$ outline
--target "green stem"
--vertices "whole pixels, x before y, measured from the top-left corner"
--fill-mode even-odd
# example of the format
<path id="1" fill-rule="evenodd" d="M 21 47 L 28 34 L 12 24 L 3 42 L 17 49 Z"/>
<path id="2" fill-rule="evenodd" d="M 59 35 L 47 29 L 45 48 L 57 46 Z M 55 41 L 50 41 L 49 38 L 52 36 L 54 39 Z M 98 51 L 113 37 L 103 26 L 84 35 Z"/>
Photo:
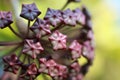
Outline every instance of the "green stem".
<path id="1" fill-rule="evenodd" d="M 0 46 L 8 46 L 21 44 L 23 42 L 1 42 L 0 40 Z"/>
<path id="2" fill-rule="evenodd" d="M 20 38 L 22 38 L 22 36 L 16 32 L 14 30 L 10 25 L 9 28 L 14 34 Z"/>
<path id="3" fill-rule="evenodd" d="M 20 58 L 21 57 L 24 46 L 23 45 L 19 53 L 18 58 Z"/>
<path id="4" fill-rule="evenodd" d="M 6 55 L 14 53 L 21 45 L 19 45 L 15 47 L 7 53 L 6 52 L 4 56 L 6 56 Z"/>
<path id="5" fill-rule="evenodd" d="M 28 64 L 30 64 L 31 63 L 30 58 L 28 55 Z"/>
<path id="6" fill-rule="evenodd" d="M 16 80 L 18 80 L 20 76 L 21 70 L 23 68 L 20 67 L 17 75 Z"/>
<path id="7" fill-rule="evenodd" d="M 65 3 L 65 5 L 60 9 L 63 10 L 64 10 L 70 2 L 69 0 Z"/>
<path id="8" fill-rule="evenodd" d="M 29 36 L 29 32 L 30 24 L 30 20 L 28 20 L 27 32 L 26 37 Z"/>
<path id="9" fill-rule="evenodd" d="M 24 64 L 27 56 L 27 55 L 25 55 L 23 60 Z"/>
<path id="10" fill-rule="evenodd" d="M 56 30 L 60 30 L 59 29 L 63 28 L 64 25 L 60 25 L 62 24 L 59 25 L 55 28 L 50 31 L 53 32 Z"/>

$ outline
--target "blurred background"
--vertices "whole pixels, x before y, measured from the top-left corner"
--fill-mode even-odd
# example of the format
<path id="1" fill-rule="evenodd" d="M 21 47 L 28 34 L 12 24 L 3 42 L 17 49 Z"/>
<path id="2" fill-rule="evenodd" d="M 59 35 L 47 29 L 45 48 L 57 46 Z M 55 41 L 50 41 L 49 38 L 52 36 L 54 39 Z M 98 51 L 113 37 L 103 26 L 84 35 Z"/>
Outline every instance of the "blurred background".
<path id="1" fill-rule="evenodd" d="M 120 80 L 120 35 L 120 0 L 81 0 L 81 3 L 71 3 L 68 7 L 72 9 L 77 8 L 75 7 L 80 7 L 84 4 L 87 7 L 91 14 L 93 23 L 93 27 L 94 31 L 96 48 L 95 53 L 95 57 L 96 55 L 93 66 L 92 65 L 89 71 L 84 80 Z M 45 14 L 46 11 L 48 7 L 56 9 L 60 9 L 65 4 L 66 0 L 20 0 L 20 4 L 24 3 L 28 3 L 35 2 L 41 11 L 43 13 L 39 16 L 42 18 Z M 7 40 L 16 40 L 16 38 L 9 30 L 5 29 L 6 30 L 0 30 L 0 41 Z M 13 8 L 11 6 L 10 0 L 0 0 L 0 10 L 13 10 Z M 3 67 L 1 63 L 0 64 L 0 74 L 2 74 L 2 71 Z M 0 51 L 0 56 L 1 58 L 4 54 L 4 52 L 2 51 Z M 21 5 L 17 5 L 19 6 L 18 11 L 19 13 L 21 9 Z M 13 3 L 16 4 L 16 2 Z M 9 32 L 9 36 L 8 34 Z M 14 24 L 13 25 L 14 27 Z"/>

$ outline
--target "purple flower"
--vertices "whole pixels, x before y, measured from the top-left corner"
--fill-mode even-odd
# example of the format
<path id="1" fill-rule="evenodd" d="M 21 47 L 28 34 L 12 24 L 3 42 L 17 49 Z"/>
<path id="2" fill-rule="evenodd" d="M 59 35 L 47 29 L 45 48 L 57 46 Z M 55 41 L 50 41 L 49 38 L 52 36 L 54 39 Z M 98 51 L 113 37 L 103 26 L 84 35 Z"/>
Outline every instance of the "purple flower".
<path id="1" fill-rule="evenodd" d="M 48 23 L 55 27 L 59 25 L 63 20 L 62 18 L 61 11 L 52 9 L 50 8 L 48 8 L 47 12 L 44 18 Z"/>
<path id="2" fill-rule="evenodd" d="M 33 21 L 36 17 L 37 19 L 37 16 L 41 14 L 41 13 L 36 6 L 35 3 L 31 3 L 33 4 L 23 4 L 22 6 L 22 10 L 20 16 L 28 20 L 29 20 Z"/>
<path id="3" fill-rule="evenodd" d="M 91 30 L 86 30 L 84 26 L 81 30 L 79 38 L 81 43 L 85 43 L 84 42 L 89 40 L 91 41 L 95 39 L 94 38 L 93 31 Z"/>
<path id="4" fill-rule="evenodd" d="M 66 47 L 66 40 L 67 36 L 63 34 L 58 31 L 55 31 L 49 38 L 49 39 L 53 45 L 53 49 L 56 50 L 61 49 L 65 49 Z"/>
<path id="5" fill-rule="evenodd" d="M 92 28 L 91 16 L 89 12 L 85 6 L 82 7 L 82 12 L 85 16 L 85 23 L 84 28 L 88 29 L 89 30 L 93 29 Z"/>
<path id="6" fill-rule="evenodd" d="M 38 18 L 37 19 L 31 28 L 36 34 L 36 37 L 40 38 L 42 35 L 50 34 L 51 33 L 50 29 L 50 25 L 48 24 L 47 23 L 45 20 L 42 20 Z"/>
<path id="7" fill-rule="evenodd" d="M 81 10 L 79 8 L 75 8 L 77 9 L 73 10 L 73 12 L 76 17 L 76 21 L 81 24 L 84 25 L 85 23 L 85 17 Z"/>
<path id="8" fill-rule="evenodd" d="M 83 6 L 82 9 L 83 14 L 85 15 L 86 19 L 89 19 L 90 21 L 91 17 L 91 16 L 89 12 L 85 6 Z"/>
<path id="9" fill-rule="evenodd" d="M 94 45 L 92 41 L 87 41 L 85 42 L 84 42 L 83 46 L 83 50 L 82 55 L 91 61 L 94 59 Z"/>
<path id="10" fill-rule="evenodd" d="M 91 30 L 89 30 L 87 36 L 88 40 L 94 40 L 93 31 Z"/>
<path id="11" fill-rule="evenodd" d="M 0 28 L 2 29 L 8 26 L 12 23 L 13 23 L 12 18 L 12 13 L 10 12 L 4 11 L 0 11 Z"/>
<path id="12" fill-rule="evenodd" d="M 6 66 L 5 71 L 9 71 L 15 73 L 15 75 L 18 71 L 21 64 L 22 66 L 22 62 L 20 62 L 20 61 L 16 55 L 14 54 L 12 54 L 12 55 L 4 57 L 3 60 L 5 62 Z"/>
<path id="13" fill-rule="evenodd" d="M 62 12 L 62 14 L 64 23 L 67 25 L 75 26 L 76 24 L 76 17 L 73 12 L 69 9 L 68 9 Z"/>

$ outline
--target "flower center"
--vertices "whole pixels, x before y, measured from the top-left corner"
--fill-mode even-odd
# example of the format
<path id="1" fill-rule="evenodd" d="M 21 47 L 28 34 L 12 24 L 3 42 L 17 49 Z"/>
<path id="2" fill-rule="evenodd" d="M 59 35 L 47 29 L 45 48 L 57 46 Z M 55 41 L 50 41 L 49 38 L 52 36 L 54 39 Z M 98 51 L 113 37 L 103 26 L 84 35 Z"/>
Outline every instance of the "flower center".
<path id="1" fill-rule="evenodd" d="M 30 9 L 27 11 L 31 13 L 33 11 Z"/>

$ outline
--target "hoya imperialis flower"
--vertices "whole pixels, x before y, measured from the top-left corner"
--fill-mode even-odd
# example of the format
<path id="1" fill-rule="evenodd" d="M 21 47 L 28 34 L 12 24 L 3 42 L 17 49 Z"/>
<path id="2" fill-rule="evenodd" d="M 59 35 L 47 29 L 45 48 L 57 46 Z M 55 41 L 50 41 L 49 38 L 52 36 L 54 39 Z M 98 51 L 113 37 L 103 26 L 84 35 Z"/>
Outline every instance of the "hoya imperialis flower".
<path id="1" fill-rule="evenodd" d="M 47 12 L 44 18 L 48 23 L 55 27 L 59 25 L 63 20 L 62 18 L 61 11 L 60 10 L 56 10 L 49 8 L 48 8 Z"/>
<path id="2" fill-rule="evenodd" d="M 29 20 L 33 21 L 36 17 L 37 19 L 38 14 L 39 16 L 41 12 L 39 11 L 35 4 L 36 3 L 31 3 L 33 4 L 23 4 L 22 6 L 22 10 L 20 16 L 28 20 Z"/>
<path id="3" fill-rule="evenodd" d="M 77 8 L 74 10 L 73 11 L 76 17 L 76 21 L 81 24 L 84 25 L 85 23 L 85 17 L 82 11 L 78 8 Z"/>
<path id="4" fill-rule="evenodd" d="M 89 40 L 94 40 L 93 31 L 91 30 L 89 30 L 87 34 L 88 41 Z"/>
<path id="5" fill-rule="evenodd" d="M 0 28 L 2 29 L 8 26 L 12 23 L 13 23 L 12 18 L 12 13 L 10 12 L 4 11 L 0 11 Z"/>
<path id="6" fill-rule="evenodd" d="M 49 75 L 56 80 L 61 80 L 67 76 L 67 67 L 63 65 L 57 63 L 52 59 L 47 60 L 46 58 L 42 58 L 39 60 L 41 64 L 40 63 L 40 67 L 39 72 L 44 72 L 44 73 Z"/>
<path id="7" fill-rule="evenodd" d="M 57 65 L 55 61 L 51 59 L 52 60 L 48 60 L 46 64 L 46 65 L 48 68 L 48 74 L 53 77 L 58 76 L 59 71 L 58 70 Z"/>
<path id="8" fill-rule="evenodd" d="M 80 71 L 81 66 L 80 65 L 78 62 L 78 61 L 75 62 L 70 65 L 70 69 L 71 67 L 74 71 L 73 72 L 79 73 Z"/>
<path id="9" fill-rule="evenodd" d="M 39 61 L 40 65 L 38 66 L 40 67 L 38 71 L 40 72 L 38 73 L 48 73 L 48 67 L 46 66 L 47 60 L 46 58 L 40 58 Z"/>
<path id="10" fill-rule="evenodd" d="M 28 80 L 34 80 L 36 77 L 38 73 L 38 70 L 36 65 L 33 61 L 33 63 L 26 65 L 28 64 L 23 64 L 21 68 L 21 73 L 18 75 L 20 75 L 19 79 L 20 77 L 20 80 L 25 80 L 23 79 Z"/>
<path id="11" fill-rule="evenodd" d="M 82 49 L 82 45 L 77 42 L 79 41 L 75 40 L 74 40 L 69 47 L 70 51 L 71 49 L 72 58 L 74 59 L 78 59 L 81 55 Z"/>
<path id="12" fill-rule="evenodd" d="M 66 47 L 66 40 L 67 36 L 61 33 L 57 30 L 49 37 L 49 39 L 53 45 L 53 49 L 56 50 L 61 49 L 65 49 Z"/>
<path id="13" fill-rule="evenodd" d="M 35 59 L 37 56 L 37 54 L 41 54 L 39 53 L 44 50 L 40 43 L 41 42 L 35 42 L 32 40 L 26 40 L 26 44 L 24 46 L 23 53 L 30 55 L 31 57 Z"/>
<path id="14" fill-rule="evenodd" d="M 43 35 L 50 34 L 51 33 L 50 29 L 50 25 L 46 23 L 48 22 L 47 21 L 39 19 L 38 17 L 35 22 L 31 28 L 36 34 L 36 37 L 39 38 Z"/>
<path id="15" fill-rule="evenodd" d="M 54 66 L 56 66 L 57 65 L 55 61 L 52 59 L 51 59 L 47 61 L 46 64 L 47 67 Z"/>
<path id="16" fill-rule="evenodd" d="M 92 61 L 94 58 L 94 45 L 92 41 L 86 41 L 85 43 L 84 41 L 83 47 L 83 51 L 82 55 Z"/>
<path id="17" fill-rule="evenodd" d="M 73 12 L 69 9 L 68 9 L 62 12 L 62 14 L 64 23 L 67 25 L 75 26 L 76 24 L 76 17 Z"/>
<path id="18" fill-rule="evenodd" d="M 7 70 L 16 74 L 18 71 L 21 64 L 22 66 L 22 63 L 19 59 L 15 54 L 13 54 L 9 56 L 5 56 L 3 59 L 3 60 L 5 63 L 6 64 L 5 68 L 6 72 Z"/>
<path id="19" fill-rule="evenodd" d="M 58 68 L 56 67 L 58 66 L 51 66 L 50 68 L 49 66 L 48 73 L 51 77 L 55 77 L 58 76 L 59 72 Z"/>
<path id="20" fill-rule="evenodd" d="M 91 16 L 89 12 L 85 6 L 82 7 L 82 12 L 85 16 L 85 23 L 84 28 L 86 28 L 86 30 L 92 30 L 92 27 Z"/>
<path id="21" fill-rule="evenodd" d="M 82 6 L 82 11 L 88 21 L 89 20 L 91 19 L 91 16 L 89 12 L 85 6 Z"/>
<path id="22" fill-rule="evenodd" d="M 84 29 L 87 27 L 84 27 L 83 29 L 82 27 L 79 38 L 80 39 L 82 43 L 88 40 L 89 41 L 90 40 L 94 40 L 93 31 L 92 30 L 88 30 Z"/>
<path id="23" fill-rule="evenodd" d="M 57 64 L 57 65 L 49 67 L 48 72 L 48 74 L 54 78 L 56 80 L 64 80 L 62 79 L 66 78 L 67 74 L 67 67 L 63 65 Z"/>
<path id="24" fill-rule="evenodd" d="M 33 63 L 28 67 L 27 72 L 27 74 L 34 77 L 33 75 L 36 75 L 38 71 L 36 70 L 38 70 L 36 65 L 37 64 Z"/>
<path id="25" fill-rule="evenodd" d="M 11 57 L 5 58 L 4 57 L 4 62 L 5 62 L 7 66 L 6 71 L 10 71 L 7 69 L 12 69 L 11 72 L 17 72 L 19 68 L 20 69 L 21 69 L 18 79 L 27 80 L 34 80 L 37 76 L 42 74 L 46 74 L 52 78 L 54 80 L 82 80 L 85 75 L 86 74 L 89 67 L 93 61 L 94 57 L 93 50 L 94 52 L 94 46 L 90 43 L 92 43 L 94 39 L 93 34 L 92 27 L 90 24 L 91 20 L 89 15 L 89 18 L 87 12 L 86 14 L 86 9 L 81 9 L 83 10 L 77 9 L 73 10 L 67 9 L 63 11 L 61 10 L 56 10 L 48 8 L 47 12 L 45 16 L 43 19 L 37 18 L 40 13 L 40 12 L 36 7 L 34 3 L 32 4 L 23 4 L 21 15 L 21 17 L 22 17 L 28 20 L 28 25 L 26 30 L 27 34 L 23 37 L 23 36 L 20 32 L 20 38 L 21 38 L 20 42 L 0 42 L 0 46 L 11 46 L 16 45 L 16 47 L 12 50 L 10 51 L 16 52 L 18 53 L 16 57 L 12 57 L 15 59 L 11 59 Z M 81 65 L 78 63 L 78 59 L 82 56 L 88 61 L 85 64 Z M 17 35 L 15 30 L 9 26 L 13 33 Z M 33 20 L 36 19 L 33 23 L 31 27 L 30 26 L 31 21 Z M 73 31 L 75 31 L 76 29 L 77 34 L 72 34 Z M 14 65 L 9 64 L 10 61 Z M 77 26 L 77 28 L 75 27 L 70 27 L 73 26 Z M 74 28 L 74 29 L 72 32 L 72 28 Z M 1 15 L 0 15 L 1 18 L 3 16 Z M 69 0 L 72 1 L 74 0 Z M 85 16 L 85 21 L 84 19 Z M 77 23 L 79 22 L 80 24 Z M 31 36 L 32 33 L 32 38 Z"/>
<path id="26" fill-rule="evenodd" d="M 59 76 L 64 77 L 68 76 L 66 75 L 68 71 L 67 67 L 63 65 L 60 65 L 59 63 L 58 67 L 59 71 Z"/>
<path id="27" fill-rule="evenodd" d="M 72 63 L 70 67 L 71 69 L 70 70 L 69 79 L 72 80 L 82 80 L 82 75 L 80 73 L 81 67 L 79 63 L 77 62 L 79 61 Z"/>

